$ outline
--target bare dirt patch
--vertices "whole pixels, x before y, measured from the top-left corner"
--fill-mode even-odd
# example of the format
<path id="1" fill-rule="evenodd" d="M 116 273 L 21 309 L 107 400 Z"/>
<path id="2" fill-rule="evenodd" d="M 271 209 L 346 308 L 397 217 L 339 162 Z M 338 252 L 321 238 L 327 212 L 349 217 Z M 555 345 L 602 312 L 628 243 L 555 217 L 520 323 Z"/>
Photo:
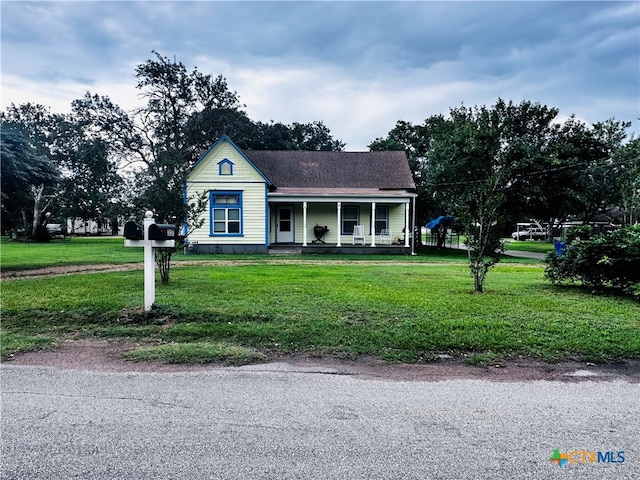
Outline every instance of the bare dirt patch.
<path id="1" fill-rule="evenodd" d="M 115 265 L 107 264 L 85 265 L 56 266 L 34 269 L 10 271 L 3 271 L 1 277 L 2 281 L 30 278 L 52 277 L 76 274 L 82 274 L 106 272 L 125 271 L 143 268 L 143 263 L 129 263 Z"/>
<path id="2" fill-rule="evenodd" d="M 141 261 L 140 263 L 114 264 L 72 265 L 66 266 L 53 266 L 34 269 L 1 271 L 0 276 L 1 281 L 36 278 L 53 277 L 78 274 L 86 274 L 135 270 L 141 270 L 145 267 Z M 461 265 L 457 262 L 430 262 L 384 261 L 367 260 L 361 261 L 346 260 L 302 259 L 286 259 L 268 258 L 268 265 L 347 265 L 358 266 L 362 265 L 375 266 L 392 266 L 423 267 L 454 265 Z M 208 266 L 227 267 L 243 265 L 257 265 L 261 263 L 249 260 L 183 260 L 171 263 L 171 268 L 177 268 L 189 266 Z M 534 265 L 522 264 L 526 267 L 538 268 Z"/>
<path id="3" fill-rule="evenodd" d="M 541 380 L 573 382 L 582 381 L 602 381 L 621 380 L 640 384 L 640 361 L 625 361 L 609 364 L 594 364 L 572 361 L 553 364 L 531 359 L 510 359 L 501 366 L 477 367 L 467 365 L 463 357 L 442 358 L 436 361 L 424 364 L 392 364 L 376 358 L 365 357 L 354 360 L 347 360 L 331 357 L 313 357 L 299 355 L 272 356 L 267 363 L 281 362 L 304 367 L 316 367 L 322 372 L 330 372 L 335 374 L 356 375 L 364 378 L 394 381 L 441 381 L 453 379 L 473 379 L 504 382 Z M 68 369 L 77 369 L 104 372 L 144 372 L 165 373 L 199 371 L 224 368 L 231 368 L 216 364 L 200 365 L 169 365 L 150 362 L 129 362 L 119 357 L 121 353 L 139 345 L 131 343 L 95 340 L 76 340 L 63 342 L 54 349 L 17 354 L 7 362 L 14 365 L 44 366 Z"/>

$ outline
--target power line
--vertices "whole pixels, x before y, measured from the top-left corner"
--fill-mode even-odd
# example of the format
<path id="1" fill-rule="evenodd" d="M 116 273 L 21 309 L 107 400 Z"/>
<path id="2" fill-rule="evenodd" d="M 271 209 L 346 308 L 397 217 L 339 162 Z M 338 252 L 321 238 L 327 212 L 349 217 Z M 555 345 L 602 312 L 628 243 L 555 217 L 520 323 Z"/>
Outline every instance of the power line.
<path id="1" fill-rule="evenodd" d="M 583 162 L 574 164 L 559 166 L 545 169 L 534 172 L 522 173 L 514 175 L 512 180 L 524 177 L 531 177 L 548 173 L 591 165 L 594 162 Z M 489 179 L 484 177 L 484 179 L 449 182 L 431 182 L 427 181 L 423 183 L 426 185 L 435 186 L 449 186 L 464 185 L 477 184 L 485 182 Z M 622 160 L 615 161 L 614 159 L 605 165 L 601 165 L 601 167 L 609 167 L 624 164 L 629 162 Z"/>

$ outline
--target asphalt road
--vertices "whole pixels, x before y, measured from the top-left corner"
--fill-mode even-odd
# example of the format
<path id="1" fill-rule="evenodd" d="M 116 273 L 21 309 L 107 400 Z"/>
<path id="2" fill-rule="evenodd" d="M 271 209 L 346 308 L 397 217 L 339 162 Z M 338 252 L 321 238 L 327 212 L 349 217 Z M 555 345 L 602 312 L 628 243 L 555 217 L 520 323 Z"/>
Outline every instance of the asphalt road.
<path id="1" fill-rule="evenodd" d="M 640 384 L 620 381 L 534 382 L 492 382 L 476 380 L 452 380 L 437 382 L 374 380 L 317 367 L 306 368 L 275 364 L 184 373 L 108 373 L 2 364 L 1 368 L 2 479 L 351 479 L 640 479 Z M 555 448 L 561 453 L 585 451 L 617 452 L 623 451 L 624 462 L 581 463 L 581 454 L 574 453 L 562 468 L 549 460 Z"/>

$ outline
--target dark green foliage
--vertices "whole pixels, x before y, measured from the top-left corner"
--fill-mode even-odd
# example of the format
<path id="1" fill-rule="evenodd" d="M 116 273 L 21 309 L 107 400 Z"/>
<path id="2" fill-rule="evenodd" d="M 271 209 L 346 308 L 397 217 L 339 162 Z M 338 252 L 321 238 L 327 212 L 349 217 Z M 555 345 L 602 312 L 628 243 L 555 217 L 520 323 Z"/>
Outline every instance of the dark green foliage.
<path id="1" fill-rule="evenodd" d="M 620 205 L 625 215 L 624 224 L 633 224 L 640 221 L 640 137 L 631 140 L 621 148 L 614 152 L 614 161 L 620 172 Z"/>
<path id="2" fill-rule="evenodd" d="M 441 211 L 451 212 L 464 226 L 467 240 L 470 270 L 474 279 L 474 290 L 483 292 L 483 283 L 490 268 L 498 262 L 503 249 L 501 238 L 502 224 L 511 205 L 511 192 L 521 181 L 523 172 L 539 161 L 549 126 L 557 114 L 557 110 L 529 102 L 516 104 L 499 99 L 494 106 L 469 108 L 463 106 L 451 110 L 449 118 L 436 117 L 429 124 L 429 140 L 424 167 L 425 188 L 431 193 L 431 197 L 441 205 Z"/>
<path id="3" fill-rule="evenodd" d="M 45 225 L 38 225 L 35 229 L 34 233 L 33 234 L 33 241 L 37 242 L 38 243 L 46 243 L 50 241 L 50 235 Z"/>
<path id="4" fill-rule="evenodd" d="M 566 250 L 562 256 L 558 256 L 556 252 L 551 252 L 546 259 L 548 264 L 545 270 L 545 275 L 553 284 L 561 284 L 568 281 L 573 282 L 578 281 L 589 288 L 602 289 L 609 288 L 621 291 L 635 296 L 640 300 L 640 225 L 634 225 L 608 233 L 590 236 L 588 230 L 582 228 L 578 231 L 572 232 Z"/>
<path id="5" fill-rule="evenodd" d="M 189 230 L 197 227 L 190 219 L 198 217 L 199 200 L 191 198 L 186 205 L 183 196 L 184 182 L 189 170 L 203 153 L 223 134 L 228 136 L 242 149 L 285 149 L 340 150 L 345 144 L 333 139 L 329 130 L 321 121 L 288 125 L 276 122 L 265 123 L 252 121 L 247 115 L 237 93 L 229 88 L 225 78 L 202 73 L 196 68 L 190 71 L 182 62 L 153 51 L 154 57 L 136 67 L 137 89 L 147 101 L 146 106 L 130 113 L 125 112 L 106 97 L 87 93 L 84 98 L 73 102 L 74 115 L 83 126 L 92 127 L 97 139 L 106 142 L 122 161 L 122 165 L 135 165 L 139 167 L 127 202 L 138 215 L 151 208 L 157 221 L 180 225 L 186 218 Z"/>
<path id="6" fill-rule="evenodd" d="M 81 131 L 75 131 L 69 135 L 75 135 L 77 139 L 65 154 L 64 158 L 60 163 L 67 172 L 60 184 L 59 212 L 62 217 L 98 220 L 105 218 L 113 218 L 123 213 L 120 198 L 123 180 L 118 173 L 115 162 L 110 157 L 110 147 L 103 139 L 86 139 Z"/>
<path id="7" fill-rule="evenodd" d="M 27 235 L 34 233 L 37 226 L 42 224 L 43 215 L 51 200 L 60 176 L 60 169 L 53 160 L 52 150 L 60 118 L 49 114 L 45 107 L 39 105 L 27 104 L 17 107 L 13 105 L 0 116 L 0 143 L 2 162 L 2 176 L 1 195 L 2 213 L 1 217 L 3 233 L 10 230 L 21 230 Z"/>
<path id="8" fill-rule="evenodd" d="M 369 145 L 371 150 L 404 149 L 408 156 L 418 195 L 416 209 L 418 222 L 422 224 L 440 215 L 451 214 L 463 225 L 468 242 L 470 266 L 476 291 L 482 291 L 482 284 L 488 271 L 499 259 L 502 248 L 500 236 L 511 231 L 514 223 L 526 218 L 561 220 L 573 215 L 586 221 L 592 220 L 595 215 L 615 205 L 624 205 L 630 224 L 637 218 L 640 201 L 638 193 L 639 143 L 633 139 L 626 148 L 621 146 L 630 123 L 612 119 L 589 126 L 572 116 L 563 123 L 556 123 L 558 109 L 527 101 L 517 104 L 499 99 L 491 106 L 451 108 L 448 116 L 433 115 L 417 126 L 400 120 L 385 138 L 378 138 Z"/>
<path id="9" fill-rule="evenodd" d="M 237 142 L 233 136 L 235 143 L 242 148 L 258 150 L 303 150 L 326 151 L 340 151 L 344 149 L 345 143 L 338 140 L 334 140 L 328 127 L 321 121 L 315 121 L 308 123 L 301 123 L 295 122 L 290 125 L 274 122 L 267 123 L 259 122 L 252 124 L 252 136 L 241 143 Z"/>

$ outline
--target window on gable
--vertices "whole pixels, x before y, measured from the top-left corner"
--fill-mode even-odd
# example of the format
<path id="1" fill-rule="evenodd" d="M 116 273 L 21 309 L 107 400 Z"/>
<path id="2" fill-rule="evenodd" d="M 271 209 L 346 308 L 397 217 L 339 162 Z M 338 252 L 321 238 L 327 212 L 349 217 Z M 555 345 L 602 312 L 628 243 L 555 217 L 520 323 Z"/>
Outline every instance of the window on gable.
<path id="1" fill-rule="evenodd" d="M 389 229 L 389 207 L 385 206 L 377 206 L 375 210 L 375 234 L 380 234 L 382 229 Z"/>
<path id="2" fill-rule="evenodd" d="M 233 164 L 230 160 L 226 159 L 224 159 L 218 163 L 219 169 L 219 175 L 224 176 L 234 175 L 233 174 Z"/>
<path id="3" fill-rule="evenodd" d="M 359 206 L 355 205 L 347 205 L 342 208 L 342 217 L 341 221 L 342 225 L 342 234 L 348 235 L 353 234 L 354 226 L 359 224 Z"/>
<path id="4" fill-rule="evenodd" d="M 221 235 L 236 236 L 242 235 L 242 192 L 226 192 L 212 191 L 210 194 L 210 215 L 211 229 L 210 234 L 213 236 Z"/>

